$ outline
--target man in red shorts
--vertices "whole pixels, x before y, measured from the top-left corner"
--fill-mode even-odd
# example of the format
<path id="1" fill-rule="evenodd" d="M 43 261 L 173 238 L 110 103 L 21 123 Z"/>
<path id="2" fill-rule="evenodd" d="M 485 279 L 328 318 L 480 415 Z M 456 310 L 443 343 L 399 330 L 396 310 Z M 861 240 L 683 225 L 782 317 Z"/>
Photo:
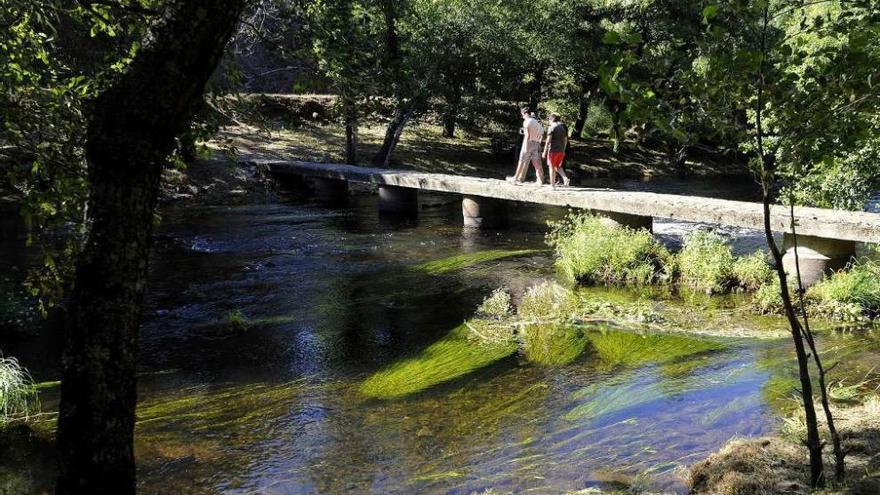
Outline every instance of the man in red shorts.
<path id="1" fill-rule="evenodd" d="M 548 136 L 544 147 L 543 156 L 547 161 L 549 170 L 549 182 L 552 188 L 555 188 L 557 171 L 562 178 L 564 186 L 569 186 L 570 181 L 562 168 L 562 164 L 565 157 L 565 151 L 568 143 L 567 130 L 566 126 L 562 123 L 559 115 L 553 112 L 550 116 Z"/>

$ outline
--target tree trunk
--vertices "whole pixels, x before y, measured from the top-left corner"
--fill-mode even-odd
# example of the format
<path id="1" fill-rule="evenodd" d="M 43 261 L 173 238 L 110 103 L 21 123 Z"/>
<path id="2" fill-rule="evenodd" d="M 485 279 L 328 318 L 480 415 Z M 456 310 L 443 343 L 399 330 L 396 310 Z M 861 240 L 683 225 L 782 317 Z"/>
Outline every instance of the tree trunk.
<path id="1" fill-rule="evenodd" d="M 621 118 L 622 110 L 619 103 L 615 103 L 611 110 L 612 118 L 612 131 L 613 153 L 617 154 L 619 151 L 621 143 L 623 139 L 623 134 L 621 124 Z"/>
<path id="2" fill-rule="evenodd" d="M 589 112 L 589 102 L 592 95 L 591 84 L 587 83 L 582 83 L 581 87 L 581 91 L 578 98 L 578 114 L 573 126 L 570 137 L 574 139 L 581 139 L 583 131 Z"/>
<path id="3" fill-rule="evenodd" d="M 461 97 L 460 93 L 456 92 L 452 97 L 447 100 L 447 106 L 444 111 L 443 116 L 443 136 L 449 138 L 455 138 L 455 129 Z"/>
<path id="4" fill-rule="evenodd" d="M 531 84 L 529 95 L 529 106 L 533 112 L 537 112 L 538 105 L 541 103 L 543 95 L 543 87 L 545 71 L 546 70 L 544 66 L 540 65 L 533 74 L 534 78 Z"/>
<path id="5" fill-rule="evenodd" d="M 357 121 L 350 121 L 345 126 L 346 138 L 345 163 L 353 165 L 357 164 L 358 131 Z"/>
<path id="6" fill-rule="evenodd" d="M 62 365 L 61 398 L 57 438 L 60 457 L 57 494 L 135 494 L 133 440 L 136 400 L 136 360 L 139 322 L 162 164 L 173 148 L 175 136 L 184 131 L 207 80 L 217 64 L 244 5 L 244 0 L 180 0 L 173 2 L 152 30 L 151 41 L 144 46 L 124 74 L 95 100 L 87 132 L 86 154 L 91 188 L 89 203 L 91 230 L 78 266 L 70 301 Z"/>
<path id="7" fill-rule="evenodd" d="M 353 101 L 347 100 L 344 104 L 344 110 L 343 108 L 345 123 L 346 142 L 345 153 L 345 160 L 347 164 L 357 164 L 358 132 L 358 118 L 356 105 Z"/>
<path id="8" fill-rule="evenodd" d="M 804 332 L 791 300 L 787 277 L 784 267 L 781 253 L 773 237 L 771 222 L 771 190 L 775 173 L 775 156 L 766 152 L 764 144 L 764 131 L 763 122 L 765 75 L 764 69 L 765 56 L 760 62 L 757 75 L 757 86 L 755 112 L 755 138 L 756 150 L 761 167 L 760 182 L 762 189 L 762 206 L 764 234 L 775 265 L 775 269 L 780 285 L 780 293 L 795 349 L 807 432 L 807 436 L 805 444 L 808 449 L 811 475 L 811 487 L 816 488 L 824 487 L 825 482 L 822 452 L 823 446 L 820 440 L 809 366 L 809 358 L 806 352 L 804 342 Z M 769 8 L 766 4 L 763 9 L 763 22 L 761 34 L 761 52 L 766 53 L 766 38 L 769 22 Z"/>
<path id="9" fill-rule="evenodd" d="M 388 125 L 382 146 L 379 151 L 373 158 L 373 164 L 388 167 L 390 166 L 392 155 L 399 141 L 401 135 L 407 123 L 411 117 L 414 111 L 414 106 L 412 102 L 399 105 L 395 110 L 394 116 Z"/>

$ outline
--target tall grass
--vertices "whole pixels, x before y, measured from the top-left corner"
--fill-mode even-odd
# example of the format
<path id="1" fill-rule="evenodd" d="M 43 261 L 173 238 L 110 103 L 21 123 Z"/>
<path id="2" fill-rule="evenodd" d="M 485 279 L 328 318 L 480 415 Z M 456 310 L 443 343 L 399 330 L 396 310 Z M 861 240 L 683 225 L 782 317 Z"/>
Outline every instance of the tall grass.
<path id="1" fill-rule="evenodd" d="M 557 268 L 567 280 L 585 285 L 631 285 L 642 286 L 669 279 L 672 271 L 672 256 L 648 231 L 610 225 L 595 215 L 583 213 L 572 213 L 562 221 L 551 224 L 551 231 L 548 235 L 548 242 L 555 250 Z"/>
<path id="2" fill-rule="evenodd" d="M 736 259 L 730 247 L 722 237 L 712 231 L 698 230 L 685 235 L 683 247 L 677 257 L 681 284 L 692 289 L 708 293 L 725 293 L 735 284 L 734 267 Z"/>
<path id="3" fill-rule="evenodd" d="M 8 358 L 0 356 L 0 428 L 12 421 L 18 419 L 25 419 L 31 414 L 39 410 L 39 404 L 36 387 L 28 371 L 17 362 L 16 358 Z"/>
<path id="4" fill-rule="evenodd" d="M 847 270 L 839 271 L 824 279 L 809 289 L 807 294 L 809 299 L 814 302 L 816 311 L 825 316 L 847 321 L 868 317 L 873 318 L 880 315 L 880 263 L 867 258 L 863 258 L 855 262 L 851 263 Z"/>

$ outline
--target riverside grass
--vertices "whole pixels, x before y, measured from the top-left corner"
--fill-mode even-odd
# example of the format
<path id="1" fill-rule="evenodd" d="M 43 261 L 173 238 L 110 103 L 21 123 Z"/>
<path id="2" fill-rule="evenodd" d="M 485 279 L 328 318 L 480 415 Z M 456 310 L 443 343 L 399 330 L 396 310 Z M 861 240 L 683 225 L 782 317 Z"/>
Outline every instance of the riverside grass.
<path id="1" fill-rule="evenodd" d="M 644 287 L 650 285 L 664 285 L 685 293 L 684 289 L 713 295 L 737 291 L 753 292 L 752 307 L 762 314 L 779 314 L 782 310 L 778 280 L 763 253 L 755 252 L 746 256 L 735 256 L 725 238 L 711 231 L 699 230 L 685 236 L 682 250 L 674 256 L 660 245 L 648 231 L 606 224 L 600 217 L 587 213 L 572 213 L 560 222 L 552 223 L 548 241 L 555 251 L 557 269 L 568 282 L 586 286 L 602 285 Z M 880 261 L 864 256 L 843 270 L 834 273 L 807 290 L 806 299 L 810 310 L 829 321 L 862 325 L 880 317 Z"/>
<path id="2" fill-rule="evenodd" d="M 15 358 L 0 356 L 0 430 L 11 422 L 21 419 L 26 419 L 29 415 L 38 411 L 40 407 L 36 387 L 33 380 L 27 370 L 19 364 Z"/>
<path id="3" fill-rule="evenodd" d="M 557 268 L 568 281 L 586 285 L 602 284 L 643 286 L 669 280 L 674 272 L 673 257 L 648 231 L 608 225 L 603 219 L 592 214 L 572 213 L 563 220 L 550 224 L 551 230 L 546 239 L 555 251 Z"/>
<path id="4" fill-rule="evenodd" d="M 806 290 L 805 299 L 807 310 L 832 321 L 854 324 L 863 324 L 880 317 L 880 263 L 870 258 L 861 258 L 851 263 L 846 269 L 834 272 Z M 764 313 L 778 313 L 783 311 L 778 279 L 774 278 L 771 282 L 759 287 L 752 302 L 755 308 Z M 790 281 L 791 294 L 795 294 L 795 281 Z"/>

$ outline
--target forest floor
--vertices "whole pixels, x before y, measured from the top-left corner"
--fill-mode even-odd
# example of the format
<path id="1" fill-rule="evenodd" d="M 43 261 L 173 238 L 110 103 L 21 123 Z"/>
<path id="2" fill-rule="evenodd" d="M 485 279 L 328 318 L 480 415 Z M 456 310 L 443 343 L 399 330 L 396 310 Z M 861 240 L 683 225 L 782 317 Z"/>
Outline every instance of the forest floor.
<path id="1" fill-rule="evenodd" d="M 576 169 L 582 178 L 647 178 L 672 175 L 701 177 L 734 176 L 743 177 L 749 174 L 746 165 L 733 158 L 696 150 L 682 171 L 670 164 L 668 155 L 630 142 L 624 142 L 617 154 L 613 153 L 611 142 L 606 139 L 597 138 L 572 141 L 566 164 L 566 169 Z M 501 155 L 493 153 L 490 138 L 463 134 L 455 138 L 444 137 L 440 126 L 422 123 L 405 129 L 392 161 L 394 168 L 414 169 L 432 172 L 491 177 L 512 176 L 516 158 L 515 149 Z M 217 150 L 228 149 L 245 158 L 265 157 L 325 162 L 343 162 L 345 139 L 343 127 L 336 125 L 307 122 L 295 127 L 280 127 L 268 130 L 242 125 L 225 127 L 209 146 Z M 360 161 L 365 164 L 381 146 L 385 130 L 384 125 L 363 126 L 359 130 L 359 145 Z M 511 129 L 515 139 L 516 129 Z"/>

